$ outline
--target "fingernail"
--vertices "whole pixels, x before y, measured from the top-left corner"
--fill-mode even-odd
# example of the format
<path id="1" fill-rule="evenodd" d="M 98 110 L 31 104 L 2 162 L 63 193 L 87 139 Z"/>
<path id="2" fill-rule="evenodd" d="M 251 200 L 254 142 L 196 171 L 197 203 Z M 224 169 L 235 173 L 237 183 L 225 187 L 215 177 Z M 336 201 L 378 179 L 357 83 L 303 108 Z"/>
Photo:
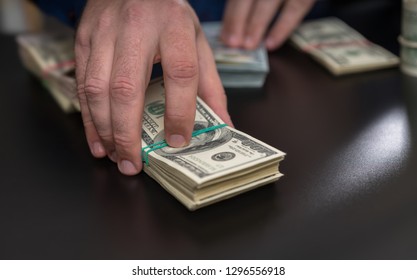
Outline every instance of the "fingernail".
<path id="1" fill-rule="evenodd" d="M 228 39 L 228 43 L 233 46 L 237 46 L 239 43 L 238 37 L 235 35 L 229 35 Z"/>
<path id="2" fill-rule="evenodd" d="M 246 37 L 245 40 L 244 44 L 246 48 L 252 48 L 254 44 L 254 42 L 252 38 L 250 37 Z"/>
<path id="3" fill-rule="evenodd" d="M 138 171 L 134 165 L 133 164 L 133 163 L 127 160 L 122 160 L 118 165 L 119 169 L 123 174 L 128 175 L 134 175 L 138 173 Z"/>
<path id="4" fill-rule="evenodd" d="M 113 152 L 110 152 L 108 156 L 113 162 L 117 162 L 117 155 L 116 151 L 111 151 Z"/>
<path id="5" fill-rule="evenodd" d="M 275 41 L 273 40 L 274 39 L 268 38 L 265 43 L 267 48 L 270 49 L 274 48 L 275 44 Z"/>
<path id="6" fill-rule="evenodd" d="M 92 146 L 92 151 L 93 155 L 97 156 L 101 156 L 105 155 L 105 150 L 101 143 L 99 142 L 94 142 Z"/>
<path id="7" fill-rule="evenodd" d="M 229 126 L 233 128 L 234 128 L 234 125 L 232 120 L 229 114 L 227 114 L 227 119 L 226 124 L 227 122 Z"/>
<path id="8" fill-rule="evenodd" d="M 176 148 L 185 146 L 186 142 L 185 143 L 185 138 L 181 135 L 173 134 L 175 135 L 171 135 L 168 140 L 168 144 L 172 147 L 176 147 Z"/>

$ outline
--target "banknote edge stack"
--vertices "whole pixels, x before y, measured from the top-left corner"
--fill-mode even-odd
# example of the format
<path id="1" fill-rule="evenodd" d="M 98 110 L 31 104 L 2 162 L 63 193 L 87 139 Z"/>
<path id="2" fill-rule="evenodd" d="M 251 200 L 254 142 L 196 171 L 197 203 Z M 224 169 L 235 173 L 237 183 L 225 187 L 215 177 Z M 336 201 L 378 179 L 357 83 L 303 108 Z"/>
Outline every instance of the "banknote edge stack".
<path id="1" fill-rule="evenodd" d="M 262 44 L 254 50 L 248 50 L 228 48 L 223 44 L 221 42 L 220 37 L 220 33 L 222 25 L 221 22 L 203 22 L 202 27 L 210 46 L 213 51 L 217 69 L 224 88 L 261 88 L 263 85 L 269 72 L 269 64 L 267 51 L 264 45 Z M 236 54 L 242 52 L 257 59 L 254 61 L 239 61 L 239 59 L 234 59 L 230 57 L 225 60 L 224 57 L 219 57 L 216 53 L 216 49 L 227 49 Z"/>
<path id="2" fill-rule="evenodd" d="M 417 78 L 417 0 L 403 0 L 402 13 L 402 19 L 401 34 L 398 39 L 400 46 L 401 67 L 401 71 L 406 74 Z"/>
<path id="3" fill-rule="evenodd" d="M 399 58 L 392 53 L 378 45 L 371 42 L 344 22 L 336 17 L 328 17 L 312 20 L 308 20 L 302 23 L 290 37 L 290 42 L 299 50 L 308 54 L 314 59 L 330 71 L 333 75 L 337 76 L 394 67 L 399 64 Z M 337 62 L 337 58 L 332 55 L 332 52 L 343 49 L 354 52 L 361 49 L 369 51 L 379 55 L 381 59 L 370 59 L 370 61 L 357 61 L 351 65 L 341 65 Z M 319 35 L 324 37 L 323 41 L 319 41 L 312 44 L 303 37 L 302 32 L 318 24 L 326 25 L 339 28 L 340 33 L 335 33 L 335 40 L 329 40 L 324 33 Z M 341 33 L 345 33 L 349 36 L 339 37 Z"/>

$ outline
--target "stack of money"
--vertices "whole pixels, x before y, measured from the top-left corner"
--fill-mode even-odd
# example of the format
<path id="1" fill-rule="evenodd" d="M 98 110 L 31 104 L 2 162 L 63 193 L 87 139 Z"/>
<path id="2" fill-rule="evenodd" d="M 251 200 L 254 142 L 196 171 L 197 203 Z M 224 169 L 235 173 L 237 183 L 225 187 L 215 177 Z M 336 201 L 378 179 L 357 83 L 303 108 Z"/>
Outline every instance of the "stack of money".
<path id="1" fill-rule="evenodd" d="M 151 82 L 146 92 L 142 132 L 142 157 L 144 161 L 144 171 L 148 174 L 189 209 L 194 210 L 278 180 L 282 175 L 278 169 L 279 163 L 284 157 L 284 153 L 248 135 L 226 125 L 202 100 L 198 99 L 193 137 L 189 146 L 182 148 L 170 148 L 164 140 L 164 125 L 165 91 L 162 78 Z M 20 35 L 17 39 L 22 60 L 25 66 L 42 80 L 64 111 L 79 110 L 79 106 L 76 100 L 76 89 L 74 73 L 72 36 L 50 32 L 33 35 Z"/>
<path id="2" fill-rule="evenodd" d="M 145 107 L 143 119 L 142 146 L 144 163 L 144 171 L 148 174 L 189 209 L 194 210 L 278 180 L 282 175 L 278 169 L 279 163 L 284 157 L 284 153 L 250 136 L 231 127 L 225 126 L 223 121 L 202 101 L 198 98 L 194 129 L 195 135 L 192 139 L 190 145 L 183 148 L 171 148 L 164 143 L 164 127 L 163 120 L 165 97 L 165 90 L 162 80 L 154 80 L 149 86 L 146 93 Z"/>
<path id="3" fill-rule="evenodd" d="M 263 86 L 266 77 L 269 71 L 268 57 L 266 49 L 263 45 L 254 50 L 246 50 L 238 48 L 231 48 L 224 45 L 220 40 L 221 22 L 207 22 L 202 24 L 202 27 L 213 52 L 217 67 L 223 86 L 227 88 L 259 88 Z"/>
<path id="4" fill-rule="evenodd" d="M 299 27 L 293 34 L 290 39 L 293 44 L 299 49 L 309 54 L 330 71 L 333 75 L 340 75 L 367 71 L 396 66 L 399 62 L 398 57 L 381 47 L 369 41 L 355 30 L 339 19 L 331 17 L 315 20 L 307 21 L 299 26 Z"/>
<path id="5" fill-rule="evenodd" d="M 402 35 L 398 38 L 401 46 L 401 68 L 402 72 L 412 76 L 417 76 L 417 0 L 403 0 L 402 27 Z"/>
<path id="6" fill-rule="evenodd" d="M 72 29 L 66 27 L 57 23 L 50 25 L 48 29 L 38 33 L 30 33 L 18 35 L 17 40 L 20 57 L 25 67 L 40 79 L 63 111 L 68 113 L 80 110 L 74 81 L 74 70 L 75 66 L 74 59 L 74 35 Z"/>

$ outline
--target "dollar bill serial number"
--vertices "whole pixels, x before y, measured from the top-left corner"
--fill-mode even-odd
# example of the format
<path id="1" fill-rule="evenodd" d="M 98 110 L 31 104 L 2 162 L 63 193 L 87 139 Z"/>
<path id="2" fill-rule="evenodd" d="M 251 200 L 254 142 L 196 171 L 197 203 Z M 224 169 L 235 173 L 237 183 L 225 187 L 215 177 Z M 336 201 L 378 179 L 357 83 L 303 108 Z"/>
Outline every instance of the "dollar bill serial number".
<path id="1" fill-rule="evenodd" d="M 281 276 L 285 275 L 286 271 L 285 272 L 285 267 L 236 267 L 232 266 L 234 267 L 226 267 L 226 275 L 234 276 L 249 275 L 255 275 L 253 276 L 260 275 L 270 275 Z"/>

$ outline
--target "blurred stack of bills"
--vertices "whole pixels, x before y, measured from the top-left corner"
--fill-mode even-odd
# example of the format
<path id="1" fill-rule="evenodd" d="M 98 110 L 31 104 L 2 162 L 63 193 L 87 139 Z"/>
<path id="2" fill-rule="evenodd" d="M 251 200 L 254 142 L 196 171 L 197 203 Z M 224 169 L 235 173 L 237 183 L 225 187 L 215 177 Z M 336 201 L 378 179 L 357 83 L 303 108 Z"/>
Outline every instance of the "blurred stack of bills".
<path id="1" fill-rule="evenodd" d="M 269 71 L 268 56 L 266 49 L 263 45 L 254 50 L 246 50 L 238 48 L 231 48 L 224 45 L 220 40 L 221 22 L 204 22 L 202 26 L 208 41 L 213 51 L 216 64 L 222 83 L 225 88 L 258 88 L 262 87 Z"/>
<path id="2" fill-rule="evenodd" d="M 398 65 L 399 61 L 398 57 L 385 49 L 371 42 L 338 18 L 331 17 L 307 21 L 300 25 L 293 34 L 290 39 L 293 44 L 299 49 L 307 53 L 330 71 L 333 75 L 341 75 L 362 72 L 391 67 Z"/>
<path id="3" fill-rule="evenodd" d="M 401 47 L 401 68 L 402 72 L 412 76 L 417 76 L 417 0 L 403 0 L 402 23 L 402 33 L 399 38 L 399 40 Z"/>
<path id="4" fill-rule="evenodd" d="M 76 111 L 80 111 L 76 93 L 76 88 L 74 80 L 75 76 L 74 50 L 74 31 L 62 24 L 53 20 L 43 32 L 21 34 L 17 36 L 20 57 L 25 67 L 42 81 L 45 86 L 64 112 L 70 113 Z M 225 47 L 218 39 L 221 26 L 219 22 L 213 22 L 209 23 L 205 23 L 203 27 L 207 35 L 210 44 L 213 49 L 217 67 L 224 87 L 229 88 L 258 88 L 262 87 L 269 70 L 267 53 L 265 48 L 262 46 L 252 51 Z"/>
<path id="5" fill-rule="evenodd" d="M 19 54 L 25 67 L 42 81 L 44 85 L 55 100 L 64 112 L 68 113 L 76 111 L 80 111 L 79 103 L 77 98 L 74 72 L 75 68 L 74 57 L 74 34 L 73 30 L 55 21 L 50 25 L 44 31 L 36 33 L 30 33 L 18 35 L 17 39 Z"/>

